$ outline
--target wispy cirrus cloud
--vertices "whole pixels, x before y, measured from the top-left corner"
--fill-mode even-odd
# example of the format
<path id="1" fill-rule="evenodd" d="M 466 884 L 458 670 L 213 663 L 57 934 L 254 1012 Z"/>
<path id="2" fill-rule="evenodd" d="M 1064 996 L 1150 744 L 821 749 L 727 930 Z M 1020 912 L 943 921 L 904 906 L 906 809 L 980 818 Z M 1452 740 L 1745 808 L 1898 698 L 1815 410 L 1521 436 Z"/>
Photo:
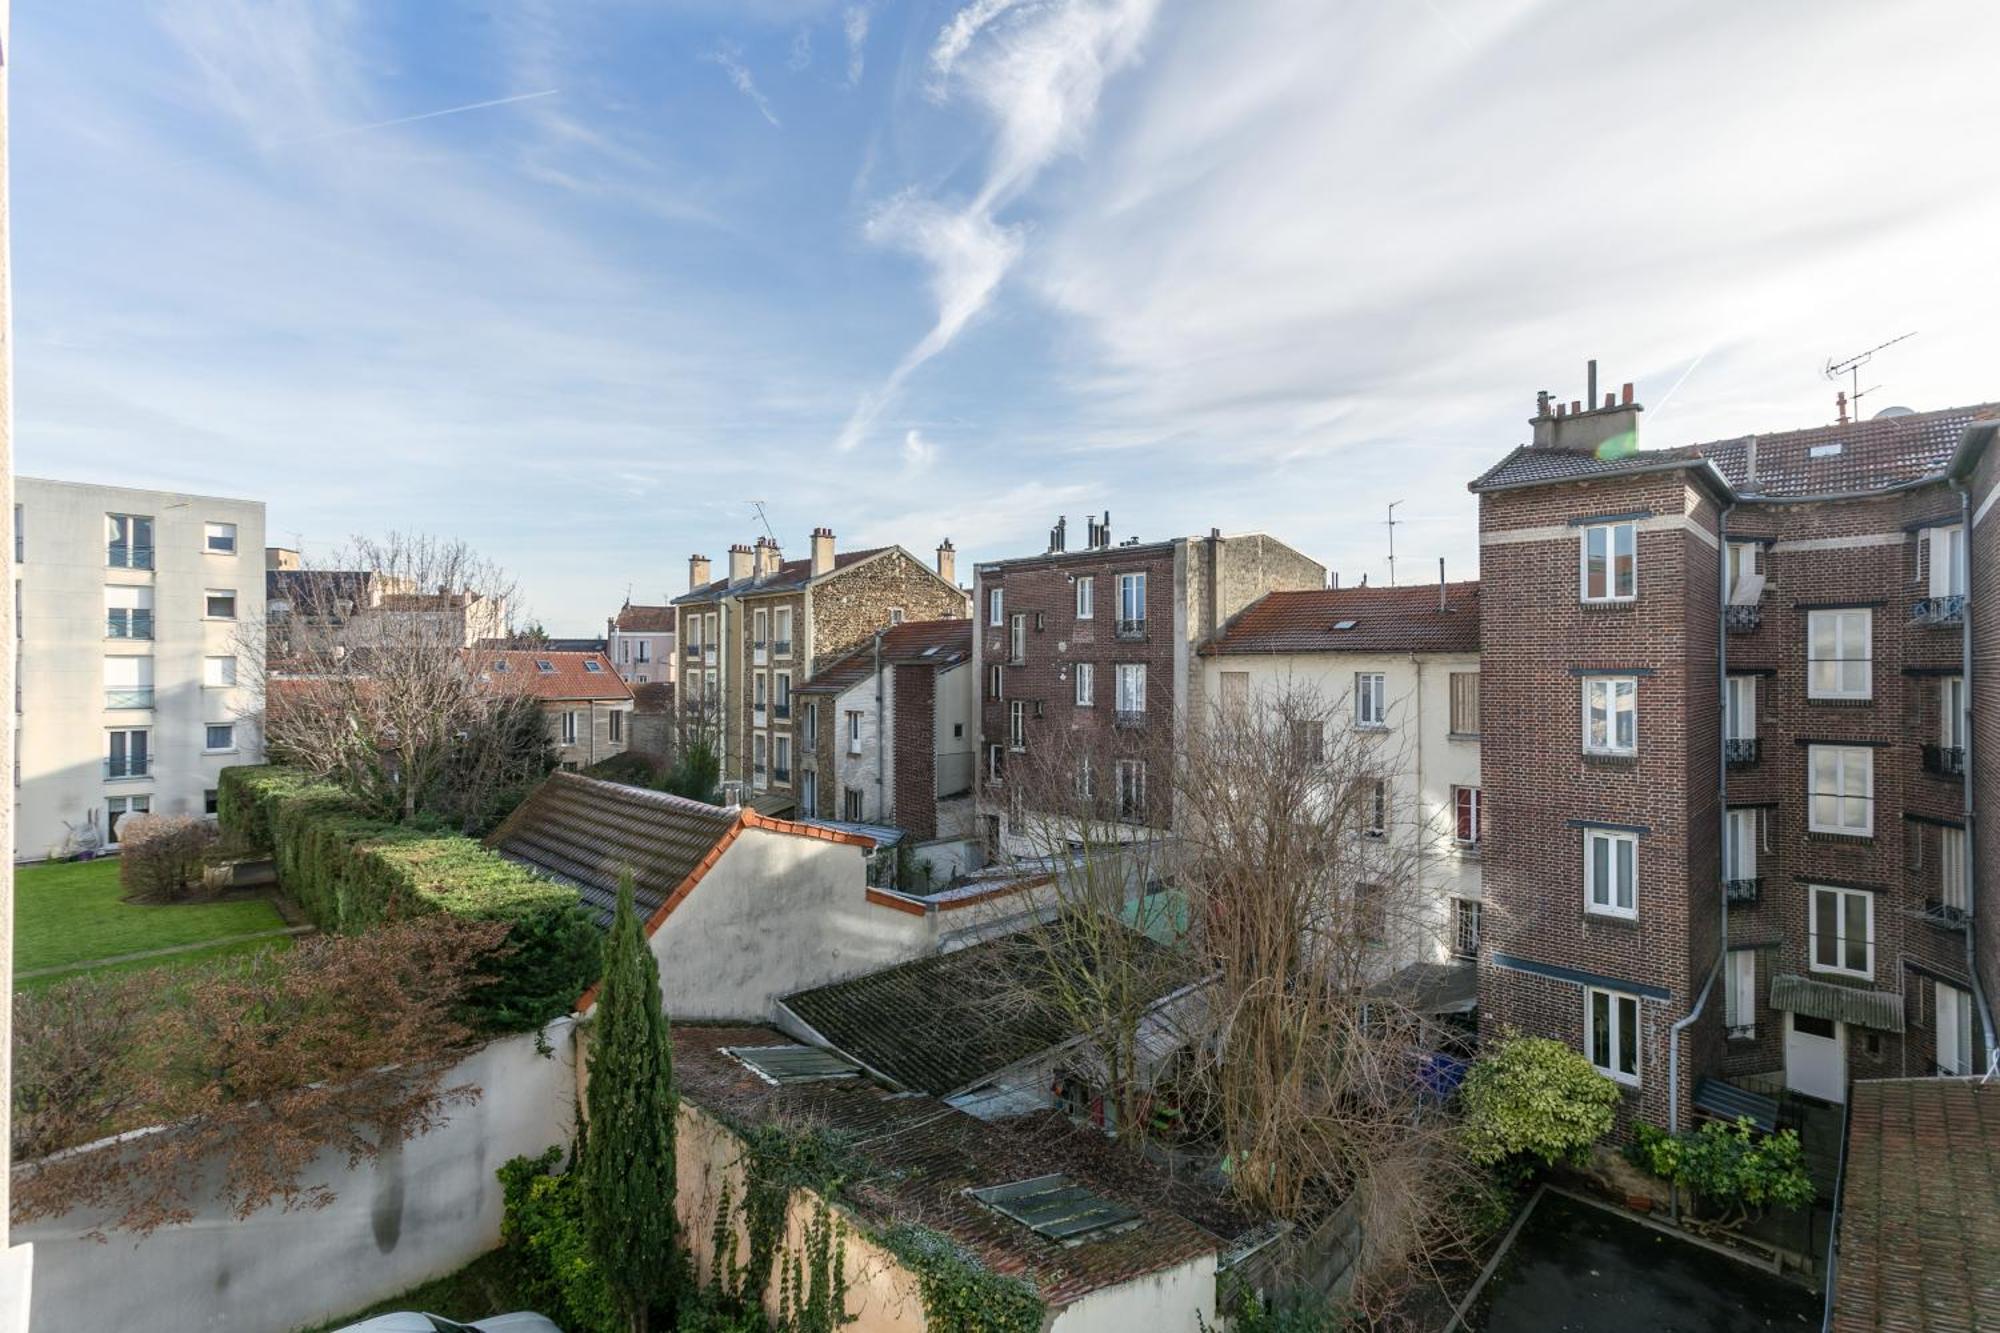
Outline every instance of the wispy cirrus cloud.
<path id="1" fill-rule="evenodd" d="M 850 86 L 859 85 L 864 72 L 867 39 L 871 22 L 870 9 L 864 4 L 854 4 L 847 7 L 843 15 L 843 32 L 848 52 L 847 69 L 847 81 Z"/>
<path id="2" fill-rule="evenodd" d="M 735 42 L 720 42 L 703 54 L 702 59 L 721 68 L 734 88 L 753 104 L 766 121 L 773 127 L 780 127 L 781 123 L 767 98 L 759 88 L 750 69 L 743 63 L 741 47 Z"/>

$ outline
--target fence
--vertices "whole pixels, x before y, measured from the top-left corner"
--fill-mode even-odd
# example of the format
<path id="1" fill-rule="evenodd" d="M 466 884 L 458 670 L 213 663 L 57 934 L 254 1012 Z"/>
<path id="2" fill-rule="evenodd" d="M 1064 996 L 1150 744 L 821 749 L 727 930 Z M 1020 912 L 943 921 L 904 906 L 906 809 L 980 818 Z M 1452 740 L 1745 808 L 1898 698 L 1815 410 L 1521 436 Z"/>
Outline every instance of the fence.
<path id="1" fill-rule="evenodd" d="M 332 1182 L 338 1197 L 325 1209 L 287 1213 L 274 1206 L 239 1221 L 226 1208 L 210 1207 L 188 1224 L 164 1228 L 142 1241 L 114 1231 L 102 1244 L 87 1237 L 95 1219 L 81 1214 L 16 1229 L 15 1240 L 33 1242 L 32 1328 L 52 1330 L 146 1329 L 153 1333 L 280 1333 L 339 1317 L 456 1269 L 498 1245 L 502 1205 L 495 1173 L 503 1161 L 571 1141 L 576 1086 L 568 1018 L 546 1029 L 554 1054 L 540 1054 L 532 1032 L 497 1040 L 466 1058 L 446 1082 L 475 1082 L 484 1092 L 475 1105 L 458 1109 L 447 1124 L 351 1171 L 339 1155 L 325 1157 L 311 1177 Z"/>

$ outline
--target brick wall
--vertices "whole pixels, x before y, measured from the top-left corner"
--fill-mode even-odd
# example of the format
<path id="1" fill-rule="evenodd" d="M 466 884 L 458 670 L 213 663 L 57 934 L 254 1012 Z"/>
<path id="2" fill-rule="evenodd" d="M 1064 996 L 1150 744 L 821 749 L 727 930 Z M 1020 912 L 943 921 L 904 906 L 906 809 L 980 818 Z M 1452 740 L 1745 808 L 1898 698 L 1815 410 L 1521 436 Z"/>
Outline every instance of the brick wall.
<path id="1" fill-rule="evenodd" d="M 1989 513 L 1984 522 L 1975 522 L 1969 545 L 1974 655 L 1972 757 L 1976 804 L 1980 812 L 1992 812 L 2000 798 L 2000 708 L 1980 708 L 1975 701 L 1999 697 L 2000 685 L 2000 520 Z M 1974 851 L 1976 872 L 1975 937 L 1979 975 L 1989 1006 L 2000 996 L 2000 823 L 1989 814 L 1975 822 Z M 2000 485 L 2000 443 L 1989 442 L 1969 482 L 1974 515 Z"/>
<path id="2" fill-rule="evenodd" d="M 933 668 L 919 665 L 891 666 L 891 705 L 895 712 L 894 735 L 896 748 L 892 798 L 895 821 L 916 842 L 931 839 L 937 834 L 935 703 L 936 674 Z"/>

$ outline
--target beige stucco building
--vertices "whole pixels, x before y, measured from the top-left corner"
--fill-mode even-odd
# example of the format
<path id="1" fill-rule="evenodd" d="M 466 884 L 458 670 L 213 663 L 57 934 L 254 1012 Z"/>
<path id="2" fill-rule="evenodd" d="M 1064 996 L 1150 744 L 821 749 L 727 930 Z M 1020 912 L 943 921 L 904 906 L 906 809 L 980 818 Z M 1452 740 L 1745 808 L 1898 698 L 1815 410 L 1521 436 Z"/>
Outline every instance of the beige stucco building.
<path id="1" fill-rule="evenodd" d="M 264 503 L 20 477 L 16 493 L 17 691 L 17 860 L 116 844 L 118 823 L 130 813 L 199 814 L 212 811 L 221 768 L 262 761 L 250 688 L 261 673 L 259 634 L 265 615 Z"/>

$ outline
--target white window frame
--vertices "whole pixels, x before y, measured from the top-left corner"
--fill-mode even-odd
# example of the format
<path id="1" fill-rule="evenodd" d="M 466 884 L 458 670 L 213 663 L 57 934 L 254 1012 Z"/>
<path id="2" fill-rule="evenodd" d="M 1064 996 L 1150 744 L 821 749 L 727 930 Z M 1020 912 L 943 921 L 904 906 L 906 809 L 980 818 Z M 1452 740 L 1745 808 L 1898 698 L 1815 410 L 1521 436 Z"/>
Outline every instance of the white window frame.
<path id="1" fill-rule="evenodd" d="M 1755 575 L 1761 573 L 1760 562 L 1762 543 L 1755 541 L 1732 541 L 1727 544 L 1726 557 L 1729 587 L 1729 601 L 1734 604 L 1737 591 L 1746 575 Z"/>
<path id="2" fill-rule="evenodd" d="M 205 656 L 203 663 L 203 687 L 211 689 L 234 688 L 239 682 L 238 659 L 232 655 Z"/>
<path id="3" fill-rule="evenodd" d="M 1873 979 L 1875 972 L 1875 894 L 1868 890 L 1810 883 L 1808 887 L 1808 965 L 1811 972 L 1866 979 Z M 1836 901 L 1835 922 L 1838 937 L 1835 942 L 1837 964 L 1826 964 L 1820 960 L 1820 900 L 1823 895 L 1833 895 Z M 1848 915 L 1857 899 L 1861 904 L 1864 917 L 1866 967 L 1858 970 L 1847 966 L 1845 945 L 1854 933 Z"/>
<path id="4" fill-rule="evenodd" d="M 819 708 L 817 700 L 808 700 L 802 707 L 802 725 L 804 744 L 810 748 L 817 745 Z"/>
<path id="5" fill-rule="evenodd" d="M 1633 1087 L 1641 1086 L 1643 1069 L 1642 1046 L 1638 1029 L 1641 1025 L 1641 1002 L 1639 996 L 1606 988 L 1586 987 L 1584 995 L 1584 1053 L 1594 1069 L 1621 1084 Z M 1599 995 L 1606 998 L 1607 1044 L 1607 1065 L 1598 1065 L 1596 1055 L 1596 999 Z M 1629 1053 L 1631 1069 L 1628 1073 L 1622 1067 Z M 1629 1032 L 1626 1023 L 1627 1005 L 1631 1022 Z"/>
<path id="6" fill-rule="evenodd" d="M 1094 618 L 1094 575 L 1077 576 L 1075 587 L 1075 618 L 1079 620 L 1089 620 Z"/>
<path id="7" fill-rule="evenodd" d="M 1808 697 L 1813 699 L 1864 700 L 1872 698 L 1872 610 L 1868 608 L 1834 608 L 1808 611 L 1806 641 Z M 1816 656 L 1822 627 L 1826 626 L 1831 637 L 1831 656 Z M 1860 640 L 1858 656 L 1850 655 L 1857 626 Z M 1827 669 L 1827 684 L 1822 681 L 1822 666 Z"/>
<path id="8" fill-rule="evenodd" d="M 203 552 L 212 554 L 237 555 L 237 543 L 238 525 L 232 522 L 206 521 L 203 526 Z M 222 546 L 215 545 L 218 539 L 227 543 Z"/>
<path id="9" fill-rule="evenodd" d="M 1359 729 L 1379 730 L 1386 729 L 1386 674 L 1381 672 L 1356 672 L 1354 679 L 1354 724 Z"/>
<path id="10" fill-rule="evenodd" d="M 1728 880 L 1757 879 L 1762 810 L 1755 808 L 1732 808 L 1724 811 L 1722 856 L 1723 860 L 1723 879 Z"/>
<path id="11" fill-rule="evenodd" d="M 203 754 L 220 754 L 237 753 L 238 747 L 236 733 L 236 724 L 231 722 L 219 722 L 215 723 L 204 723 L 204 733 Z M 217 746 L 210 743 L 213 738 L 210 732 L 226 728 L 228 744 L 221 746 Z"/>
<path id="12" fill-rule="evenodd" d="M 1483 900 L 1455 896 L 1452 900 L 1451 945 L 1453 954 L 1459 957 L 1476 958 L 1483 926 Z M 1470 923 L 1470 946 L 1468 950 L 1467 927 Z"/>
<path id="13" fill-rule="evenodd" d="M 789 657 L 793 654 L 793 610 L 789 607 L 775 608 L 773 619 L 773 653 L 780 656 Z"/>
<path id="14" fill-rule="evenodd" d="M 1812 832 L 1851 836 L 1872 837 L 1874 832 L 1873 749 L 1868 747 L 1825 745 L 1807 746 L 1808 829 Z M 1847 803 L 1859 800 L 1864 818 L 1861 823 L 1834 823 L 1823 821 L 1821 815 L 1821 798 L 1833 801 L 1836 815 L 1843 818 L 1848 814 Z M 1823 757 L 1831 761 L 1831 787 L 1821 787 L 1821 761 Z M 1850 773 L 1858 771 L 1862 779 L 1859 795 L 1848 790 Z"/>
<path id="15" fill-rule="evenodd" d="M 1749 675 L 1731 675 L 1726 678 L 1724 706 L 1725 740 L 1757 740 L 1757 711 L 1758 677 Z"/>
<path id="16" fill-rule="evenodd" d="M 1939 865 L 1938 874 L 1939 900 L 1945 906 L 1962 913 L 1970 910 L 1967 879 L 1967 857 L 1969 853 L 1969 841 L 1967 829 L 1939 826 Z"/>
<path id="17" fill-rule="evenodd" d="M 1140 571 L 1119 574 L 1119 618 L 1121 622 L 1145 622 L 1147 618 L 1146 595 L 1146 572 Z"/>
<path id="18" fill-rule="evenodd" d="M 1728 1038 L 1755 1038 L 1757 1009 L 1756 948 L 1740 948 L 1728 952 L 1725 970 L 1725 1027 Z"/>
<path id="19" fill-rule="evenodd" d="M 1969 1076 L 1982 1072 L 1977 1068 L 1972 1035 L 1976 1020 L 1971 993 L 1947 982 L 1933 979 L 1933 1000 L 1936 1065 L 1940 1073 L 1947 1076 Z"/>
<path id="20" fill-rule="evenodd" d="M 1962 525 L 1952 524 L 1926 528 L 1928 592 L 1931 597 L 1963 595 L 1967 592 L 1964 529 Z M 1944 549 L 1942 560 L 1939 553 L 1941 543 Z"/>
<path id="21" fill-rule="evenodd" d="M 1614 521 L 1581 525 L 1579 540 L 1579 594 L 1581 602 L 1595 604 L 1631 602 L 1637 597 L 1637 521 L 1632 519 Z M 1593 596 L 1590 591 L 1590 564 L 1593 539 L 1602 537 L 1605 556 L 1605 593 Z M 1621 530 L 1629 534 L 1631 569 L 1630 590 L 1620 593 L 1617 589 L 1618 535 Z"/>
<path id="22" fill-rule="evenodd" d="M 1585 753 L 1618 757 L 1629 757 L 1637 755 L 1637 697 L 1639 681 L 1637 676 L 1589 676 L 1582 681 L 1582 707 L 1583 749 Z M 1620 719 L 1629 720 L 1630 738 L 1621 744 L 1618 733 Z M 1593 742 L 1595 726 L 1600 713 L 1603 719 L 1603 743 Z M 1630 697 L 1629 710 L 1618 707 L 1621 697 Z"/>
<path id="23" fill-rule="evenodd" d="M 1465 848 L 1478 847 L 1483 841 L 1483 790 L 1477 786 L 1456 785 L 1452 789 L 1452 824 L 1454 840 L 1458 846 Z M 1469 796 L 1472 836 L 1466 839 L 1459 831 L 1459 814 L 1461 799 Z"/>
<path id="24" fill-rule="evenodd" d="M 1147 690 L 1147 668 L 1145 663 L 1122 663 L 1114 665 L 1114 685 L 1115 689 L 1114 710 L 1121 714 L 1140 714 L 1145 711 Z"/>
<path id="25" fill-rule="evenodd" d="M 1003 589 L 998 587 L 988 588 L 988 623 L 991 628 L 1005 626 Z"/>
<path id="26" fill-rule="evenodd" d="M 1963 748 L 1965 731 L 1964 680 L 1962 676 L 1954 675 L 1941 678 L 1939 682 L 1939 744 L 1946 748 Z"/>
<path id="27" fill-rule="evenodd" d="M 625 710 L 613 708 L 607 711 L 607 742 L 619 744 L 624 743 L 624 734 L 623 719 Z"/>
<path id="28" fill-rule="evenodd" d="M 1026 660 L 1027 626 L 1027 614 L 1016 612 L 1009 618 L 1009 663 L 1015 665 L 1023 664 Z"/>
<path id="29" fill-rule="evenodd" d="M 573 746 L 577 744 L 579 735 L 577 710 L 563 710 L 561 721 L 561 743 L 566 746 Z"/>
<path id="30" fill-rule="evenodd" d="M 1075 679 L 1075 703 L 1077 707 L 1094 707 L 1094 664 L 1089 662 L 1079 662 L 1074 665 Z"/>
<path id="31" fill-rule="evenodd" d="M 847 754 L 858 755 L 862 753 L 861 719 L 863 713 L 859 710 L 846 710 L 846 734 Z"/>
<path id="32" fill-rule="evenodd" d="M 1638 917 L 1639 863 L 1639 836 L 1623 829 L 1587 828 L 1582 831 L 1584 896 L 1584 907 L 1588 915 L 1634 920 Z M 1596 871 L 1596 848 L 1600 843 L 1607 847 L 1605 862 L 1610 881 L 1600 885 Z M 1629 865 L 1629 881 L 1623 885 L 1629 897 L 1629 903 L 1620 904 L 1620 869 Z M 1621 862 L 1620 848 L 1628 850 L 1629 862 Z"/>
<path id="33" fill-rule="evenodd" d="M 1013 751 L 1020 752 L 1026 750 L 1025 740 L 1026 700 L 1014 700 L 1009 702 L 1009 746 Z"/>
<path id="34" fill-rule="evenodd" d="M 1115 792 L 1117 817 L 1125 822 L 1144 819 L 1146 812 L 1146 767 L 1144 759 L 1119 759 L 1115 765 Z M 1127 801 L 1128 790 L 1132 800 Z"/>
<path id="35" fill-rule="evenodd" d="M 790 784 L 792 776 L 792 755 L 791 736 L 781 732 L 774 735 L 773 752 L 773 779 L 778 781 L 778 775 L 782 772 L 784 776 L 782 780 Z"/>
<path id="36" fill-rule="evenodd" d="M 239 608 L 237 593 L 235 589 L 210 588 L 203 591 L 203 620 L 232 622 L 238 619 L 237 613 Z M 211 600 L 218 597 L 225 597 L 229 599 L 229 613 L 225 615 L 218 615 L 211 612 L 210 607 Z"/>

